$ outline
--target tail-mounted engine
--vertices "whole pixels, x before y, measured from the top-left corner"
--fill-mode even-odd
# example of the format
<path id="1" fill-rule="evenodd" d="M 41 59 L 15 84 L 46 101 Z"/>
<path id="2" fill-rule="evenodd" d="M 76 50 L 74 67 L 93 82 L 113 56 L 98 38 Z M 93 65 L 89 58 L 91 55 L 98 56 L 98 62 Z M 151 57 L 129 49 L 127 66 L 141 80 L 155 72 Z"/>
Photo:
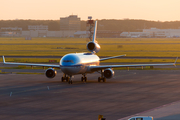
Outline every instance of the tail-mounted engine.
<path id="1" fill-rule="evenodd" d="M 56 76 L 57 72 L 57 71 L 52 68 L 48 68 L 45 73 L 46 77 L 50 78 L 54 78 Z"/>
<path id="2" fill-rule="evenodd" d="M 114 75 L 114 71 L 112 69 L 108 68 L 109 69 L 105 69 L 104 72 L 104 77 L 108 79 L 112 78 Z"/>
<path id="3" fill-rule="evenodd" d="M 100 51 L 100 45 L 98 43 L 94 42 L 89 42 L 87 45 L 87 49 L 91 52 L 92 52 L 96 53 Z"/>

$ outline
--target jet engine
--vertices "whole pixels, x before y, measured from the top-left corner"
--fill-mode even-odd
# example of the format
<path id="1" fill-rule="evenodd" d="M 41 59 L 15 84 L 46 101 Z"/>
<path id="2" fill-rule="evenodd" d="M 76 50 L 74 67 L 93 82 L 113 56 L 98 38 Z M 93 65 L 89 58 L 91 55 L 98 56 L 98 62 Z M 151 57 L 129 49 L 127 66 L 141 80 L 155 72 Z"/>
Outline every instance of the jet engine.
<path id="1" fill-rule="evenodd" d="M 112 69 L 108 68 L 109 69 L 105 69 L 104 72 L 104 77 L 108 79 L 112 78 L 114 75 L 114 71 Z"/>
<path id="2" fill-rule="evenodd" d="M 87 49 L 91 52 L 95 52 L 96 53 L 100 51 L 100 45 L 98 43 L 94 42 L 89 42 L 87 45 Z"/>
<path id="3" fill-rule="evenodd" d="M 48 68 L 45 73 L 46 77 L 50 78 L 54 78 L 56 76 L 57 72 L 57 71 L 52 68 Z"/>

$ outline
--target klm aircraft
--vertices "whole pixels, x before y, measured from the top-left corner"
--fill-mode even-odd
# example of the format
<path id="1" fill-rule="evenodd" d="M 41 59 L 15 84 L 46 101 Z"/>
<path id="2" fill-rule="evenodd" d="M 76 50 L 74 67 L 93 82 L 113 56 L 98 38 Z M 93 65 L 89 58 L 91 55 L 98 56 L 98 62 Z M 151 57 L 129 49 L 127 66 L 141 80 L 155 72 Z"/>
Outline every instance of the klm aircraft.
<path id="1" fill-rule="evenodd" d="M 59 65 L 46 64 L 42 64 L 24 63 L 17 63 L 5 62 L 5 59 L 3 55 L 3 62 L 4 64 L 15 65 L 35 66 L 51 67 L 45 71 L 45 75 L 49 78 L 53 78 L 56 76 L 57 72 L 54 68 L 60 68 L 64 74 L 62 78 L 62 82 L 65 81 L 66 81 L 70 84 L 72 84 L 72 77 L 73 75 L 82 74 L 81 81 L 85 81 L 86 83 L 87 79 L 86 74 L 96 72 L 100 72 L 102 76 L 98 77 L 98 82 L 102 82 L 100 81 L 106 82 L 106 78 L 109 79 L 113 77 L 114 75 L 113 67 L 114 68 L 125 67 L 135 67 L 142 66 L 140 67 L 147 66 L 158 66 L 171 65 L 175 65 L 175 63 L 171 63 L 153 64 L 138 64 L 120 65 L 100 65 L 100 61 L 102 61 L 106 60 L 121 57 L 126 55 L 124 55 L 116 56 L 104 58 L 101 59 L 95 54 L 100 51 L 100 46 L 96 40 L 97 25 L 97 21 L 95 21 L 94 32 L 93 36 L 93 40 L 91 41 L 87 44 L 87 49 L 91 52 L 89 53 L 72 53 L 64 55 L 61 59 Z"/>

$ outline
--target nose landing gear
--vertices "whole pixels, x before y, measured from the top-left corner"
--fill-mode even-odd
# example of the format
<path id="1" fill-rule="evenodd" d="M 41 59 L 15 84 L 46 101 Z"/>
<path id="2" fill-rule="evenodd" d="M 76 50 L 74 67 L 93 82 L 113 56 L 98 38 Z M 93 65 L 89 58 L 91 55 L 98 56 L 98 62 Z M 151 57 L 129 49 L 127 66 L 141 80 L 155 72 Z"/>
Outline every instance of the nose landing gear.
<path id="1" fill-rule="evenodd" d="M 67 81 L 68 83 L 69 79 L 69 78 L 65 73 L 61 79 L 62 82 Z"/>
<path id="2" fill-rule="evenodd" d="M 62 82 L 66 81 L 67 82 L 70 84 L 72 84 L 72 76 L 73 75 L 69 76 L 65 74 L 64 74 L 62 78 L 61 79 Z"/>
<path id="3" fill-rule="evenodd" d="M 98 77 L 98 82 L 101 82 L 101 80 L 104 82 L 106 82 L 106 78 L 104 76 L 104 70 L 101 70 L 101 77 Z"/>
<path id="4" fill-rule="evenodd" d="M 70 76 L 68 83 L 71 84 L 72 84 L 72 76 Z"/>

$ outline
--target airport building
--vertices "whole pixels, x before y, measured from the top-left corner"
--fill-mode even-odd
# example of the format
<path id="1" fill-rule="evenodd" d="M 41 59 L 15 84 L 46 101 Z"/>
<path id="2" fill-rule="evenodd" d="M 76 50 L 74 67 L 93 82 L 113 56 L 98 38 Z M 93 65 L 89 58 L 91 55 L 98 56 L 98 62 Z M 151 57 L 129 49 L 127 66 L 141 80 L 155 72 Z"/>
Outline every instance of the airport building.
<path id="1" fill-rule="evenodd" d="M 140 37 L 145 38 L 179 38 L 180 36 L 180 29 L 162 29 L 153 28 L 149 29 L 143 29 L 143 32 L 122 32 L 120 35 L 120 37 L 129 38 L 136 38 Z"/>
<path id="2" fill-rule="evenodd" d="M 48 25 L 28 25 L 28 30 L 24 31 L 23 32 L 22 28 L 17 28 L 19 27 L 14 28 L 10 27 L 6 28 L 1 28 L 0 32 L 0 36 L 5 37 L 24 37 L 29 39 L 33 37 L 68 37 L 85 38 L 89 38 L 89 31 L 81 31 L 81 22 L 80 18 L 76 15 L 71 15 L 67 17 L 61 17 L 60 20 L 60 31 L 49 31 L 48 29 Z M 98 30 L 97 33 L 97 37 L 105 38 L 121 37 L 118 35 L 122 32 L 114 31 L 102 30 Z M 89 29 L 88 27 L 87 29 Z"/>
<path id="3" fill-rule="evenodd" d="M 84 35 L 78 35 L 80 34 L 75 32 L 80 31 L 81 27 L 81 22 L 77 15 L 71 15 L 68 17 L 60 18 L 60 31 L 48 31 L 48 26 L 44 25 L 29 25 L 28 28 L 29 31 L 22 31 L 22 36 L 25 37 L 74 37 L 74 35 L 81 37 L 84 37 Z M 83 34 L 85 33 L 81 32 L 79 33 L 83 33 Z"/>
<path id="4" fill-rule="evenodd" d="M 48 31 L 48 26 L 46 25 L 29 25 L 28 28 L 29 31 L 22 31 L 22 37 L 74 37 L 74 35 L 81 37 L 84 37 L 84 35 L 80 35 L 81 33 L 85 34 L 83 32 L 77 33 L 75 32 L 80 31 L 81 27 L 81 22 L 77 15 L 70 15 L 69 17 L 61 18 L 60 19 L 60 31 Z"/>
<path id="5" fill-rule="evenodd" d="M 28 25 L 28 30 L 35 30 L 33 31 L 37 30 L 41 30 L 48 31 L 48 26 L 46 25 Z"/>
<path id="6" fill-rule="evenodd" d="M 89 37 L 89 33 L 91 32 L 88 31 L 78 31 L 74 33 L 74 37 L 77 38 L 88 38 Z"/>
<path id="7" fill-rule="evenodd" d="M 69 17 L 61 18 L 60 19 L 60 31 L 80 31 L 81 29 L 81 22 L 80 17 L 79 19 L 77 15 L 70 15 Z"/>
<path id="8" fill-rule="evenodd" d="M 16 27 L 1 27 L 1 31 L 22 31 L 22 28 Z"/>
<path id="9" fill-rule="evenodd" d="M 149 37 L 149 33 L 139 32 L 122 32 L 120 35 L 120 37 L 125 38 L 133 38 L 146 37 L 144 38 Z"/>
<path id="10" fill-rule="evenodd" d="M 0 34 L 0 36 L 5 37 L 20 37 L 22 33 L 22 28 L 16 27 L 1 27 Z"/>
<path id="11" fill-rule="evenodd" d="M 0 32 L 0 36 L 3 37 L 46 37 L 69 37 L 84 38 L 88 38 L 90 35 L 88 29 L 89 31 L 89 26 L 85 26 L 87 27 L 87 30 L 85 31 L 81 31 L 81 22 L 80 18 L 76 15 L 71 15 L 67 17 L 61 17 L 60 20 L 60 31 L 49 31 L 48 29 L 48 25 L 28 25 L 28 30 L 24 31 L 23 32 L 22 28 L 16 27 L 1 27 Z M 124 32 L 118 31 L 102 30 L 98 30 L 97 33 L 97 37 L 102 38 L 116 38 L 120 37 L 125 38 L 179 38 L 180 36 L 180 29 L 162 29 L 152 28 L 150 29 L 143 29 L 142 32 Z"/>
<path id="12" fill-rule="evenodd" d="M 149 37 L 164 38 L 166 37 L 167 38 L 180 37 L 180 29 L 162 29 L 152 28 L 150 29 L 143 29 L 144 34 L 145 33 L 148 33 L 149 35 Z"/>
<path id="13" fill-rule="evenodd" d="M 120 31 L 116 31 L 104 30 L 98 30 L 97 33 L 97 37 L 100 38 L 119 38 L 119 36 L 121 32 Z"/>
<path id="14" fill-rule="evenodd" d="M 65 37 L 63 38 L 68 37 L 74 37 L 74 35 L 75 31 L 22 31 L 22 37 Z"/>
<path id="15" fill-rule="evenodd" d="M 136 38 L 140 37 L 145 38 L 176 38 L 180 37 L 180 29 L 162 29 L 153 28 L 149 29 L 143 29 L 143 32 L 122 32 L 120 35 L 120 37 L 129 38 Z"/>

